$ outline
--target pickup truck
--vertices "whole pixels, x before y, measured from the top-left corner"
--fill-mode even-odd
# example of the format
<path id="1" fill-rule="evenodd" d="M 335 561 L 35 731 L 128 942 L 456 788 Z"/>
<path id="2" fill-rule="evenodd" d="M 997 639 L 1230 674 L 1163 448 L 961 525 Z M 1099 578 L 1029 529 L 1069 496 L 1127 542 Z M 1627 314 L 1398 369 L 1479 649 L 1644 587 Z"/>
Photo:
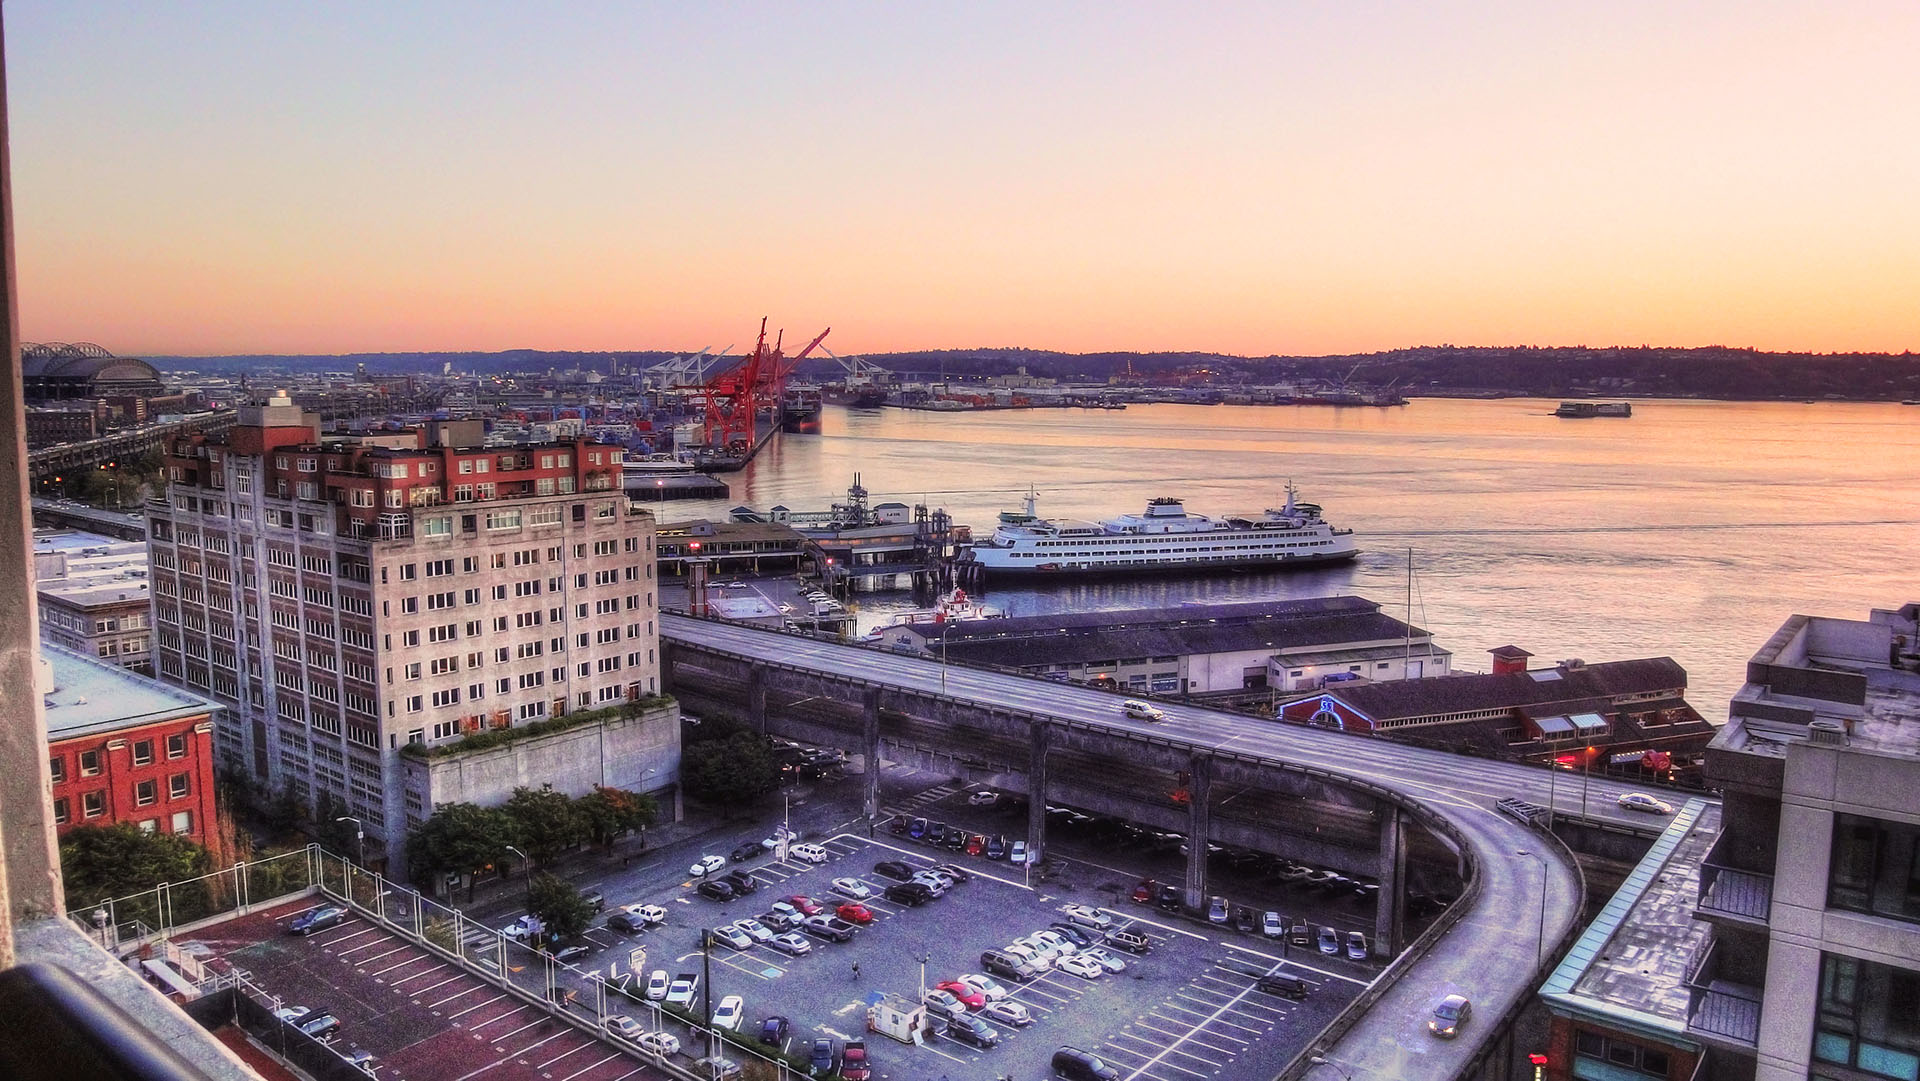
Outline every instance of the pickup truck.
<path id="1" fill-rule="evenodd" d="M 544 922 L 534 915 L 523 915 L 507 926 L 501 929 L 501 934 L 514 941 L 528 941 L 544 932 Z"/>
<path id="2" fill-rule="evenodd" d="M 675 975 L 667 990 L 665 1001 L 670 1004 L 687 1005 L 692 1002 L 699 977 L 696 973 L 680 973 Z"/>

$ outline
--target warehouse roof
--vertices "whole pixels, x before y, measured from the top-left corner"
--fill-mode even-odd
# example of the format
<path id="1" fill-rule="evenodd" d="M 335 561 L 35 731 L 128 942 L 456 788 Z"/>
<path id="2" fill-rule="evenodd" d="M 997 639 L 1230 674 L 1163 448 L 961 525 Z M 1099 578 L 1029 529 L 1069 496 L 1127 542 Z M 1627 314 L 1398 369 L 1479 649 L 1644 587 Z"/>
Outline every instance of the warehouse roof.
<path id="1" fill-rule="evenodd" d="M 1224 604 L 1196 604 L 1165 608 L 1052 614 L 913 626 L 909 631 L 922 639 L 921 648 L 935 649 L 944 631 L 947 656 L 956 660 L 1016 667 L 1133 658 L 1284 649 L 1377 641 L 1403 641 L 1410 635 L 1423 640 L 1428 633 L 1381 613 L 1379 604 L 1361 597 L 1347 596 L 1297 600 Z"/>
<path id="2" fill-rule="evenodd" d="M 1609 703 L 1619 695 L 1684 688 L 1687 682 L 1685 670 L 1669 657 L 1661 657 L 1499 674 L 1479 674 L 1342 686 L 1325 692 L 1373 720 L 1413 718 L 1500 708 L 1522 708 L 1530 717 L 1567 712 L 1566 708 L 1549 710 L 1538 708 L 1554 704 L 1591 708 L 1596 700 Z"/>

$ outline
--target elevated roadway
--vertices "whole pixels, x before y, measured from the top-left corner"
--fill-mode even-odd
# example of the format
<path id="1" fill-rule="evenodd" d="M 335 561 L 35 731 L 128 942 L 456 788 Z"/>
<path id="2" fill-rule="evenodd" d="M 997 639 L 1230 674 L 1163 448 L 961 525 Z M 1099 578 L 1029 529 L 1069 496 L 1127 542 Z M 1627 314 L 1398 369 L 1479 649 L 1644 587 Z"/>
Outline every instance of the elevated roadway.
<path id="1" fill-rule="evenodd" d="M 1036 789 L 1044 792 L 1048 744 L 1084 751 L 1107 743 L 1118 757 L 1165 753 L 1192 762 L 1199 774 L 1220 773 L 1222 781 L 1260 767 L 1297 771 L 1389 802 L 1429 825 L 1460 849 L 1468 880 L 1466 891 L 1441 921 L 1393 963 L 1376 986 L 1311 1049 L 1352 1078 L 1451 1078 L 1477 1064 L 1510 1011 L 1522 1007 L 1546 960 L 1577 926 L 1583 902 L 1581 878 L 1568 852 L 1548 836 L 1498 814 L 1495 799 L 1514 796 L 1567 809 L 1580 777 L 1323 730 L 1294 726 L 1204 707 L 1162 703 L 1168 718 L 1155 724 L 1124 717 L 1114 694 L 1014 674 L 942 665 L 935 660 L 663 612 L 662 635 L 672 665 L 737 662 L 750 672 L 748 698 L 764 711 L 767 671 L 811 675 L 811 694 L 864 700 L 870 719 L 882 697 L 940 704 L 1003 725 L 1024 725 L 1034 731 Z M 1469 996 L 1477 1021 L 1455 1041 L 1432 1040 L 1424 1028 L 1434 1002 L 1450 992 Z M 1625 817 L 1611 803 L 1620 786 L 1595 781 L 1582 796 L 1593 818 Z M 1197 824 L 1206 826 L 1205 796 L 1200 797 Z"/>

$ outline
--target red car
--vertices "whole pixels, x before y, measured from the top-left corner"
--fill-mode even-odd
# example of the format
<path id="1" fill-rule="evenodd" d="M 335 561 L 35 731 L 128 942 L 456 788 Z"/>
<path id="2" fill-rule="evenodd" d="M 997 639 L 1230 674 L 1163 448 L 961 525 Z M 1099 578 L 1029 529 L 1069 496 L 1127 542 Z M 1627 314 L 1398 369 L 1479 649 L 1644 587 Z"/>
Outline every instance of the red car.
<path id="1" fill-rule="evenodd" d="M 983 1008 L 986 1000 L 983 994 L 969 985 L 953 980 L 938 983 L 936 989 L 946 991 L 954 996 L 970 1011 L 977 1011 Z"/>
<path id="2" fill-rule="evenodd" d="M 841 904 L 836 910 L 837 917 L 850 923 L 862 925 L 870 924 L 874 918 L 873 912 L 862 904 L 849 902 Z"/>
<path id="3" fill-rule="evenodd" d="M 1137 903 L 1147 904 L 1153 902 L 1158 886 L 1157 880 L 1149 878 L 1141 881 L 1133 890 L 1131 894 L 1131 900 Z"/>
<path id="4" fill-rule="evenodd" d="M 785 899 L 805 916 L 818 915 L 825 911 L 824 906 L 805 895 L 792 895 Z"/>
<path id="5" fill-rule="evenodd" d="M 977 856 L 981 855 L 986 846 L 986 838 L 982 835 L 971 835 L 967 841 L 965 850 L 968 855 Z"/>

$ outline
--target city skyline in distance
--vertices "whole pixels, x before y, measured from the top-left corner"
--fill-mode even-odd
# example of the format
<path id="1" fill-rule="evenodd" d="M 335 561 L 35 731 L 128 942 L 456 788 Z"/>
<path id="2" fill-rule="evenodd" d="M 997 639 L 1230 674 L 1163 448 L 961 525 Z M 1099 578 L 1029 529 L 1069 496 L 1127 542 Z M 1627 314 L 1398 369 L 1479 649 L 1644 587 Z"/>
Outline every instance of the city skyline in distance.
<path id="1" fill-rule="evenodd" d="M 1195 350 L 1257 356 L 1364 352 L 1425 343 L 1732 345 L 1779 351 L 1898 351 L 1920 347 L 1911 313 L 1920 299 L 1920 148 L 1902 137 L 1920 103 L 1904 64 L 1920 40 L 1920 9 L 1904 4 L 1555 5 L 1173 8 L 770 6 L 746 10 L 573 6 L 541 20 L 508 6 L 343 4 L 305 11 L 231 4 L 77 5 L 11 4 L 8 43 L 21 324 L 28 340 L 93 340 L 128 355 L 723 346 L 768 311 L 790 328 L 833 324 L 840 353 L 1005 345 L 1064 350 Z"/>

